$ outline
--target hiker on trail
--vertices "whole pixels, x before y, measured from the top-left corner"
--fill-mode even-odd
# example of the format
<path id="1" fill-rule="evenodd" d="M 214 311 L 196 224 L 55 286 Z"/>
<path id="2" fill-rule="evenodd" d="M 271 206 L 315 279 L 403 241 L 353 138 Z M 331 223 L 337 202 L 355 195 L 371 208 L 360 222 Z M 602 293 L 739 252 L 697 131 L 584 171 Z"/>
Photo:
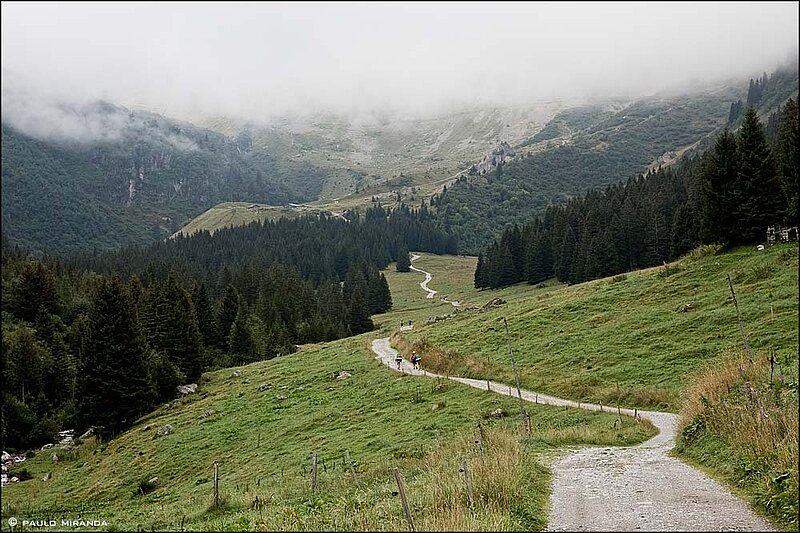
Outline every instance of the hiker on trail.
<path id="1" fill-rule="evenodd" d="M 395 361 L 397 366 L 397 370 L 400 370 L 401 368 L 401 364 L 403 359 L 401 354 L 398 351 L 395 357 Z"/>
<path id="2" fill-rule="evenodd" d="M 412 352 L 411 360 L 414 366 L 415 371 L 420 369 L 420 363 L 421 357 L 418 355 L 416 351 Z"/>

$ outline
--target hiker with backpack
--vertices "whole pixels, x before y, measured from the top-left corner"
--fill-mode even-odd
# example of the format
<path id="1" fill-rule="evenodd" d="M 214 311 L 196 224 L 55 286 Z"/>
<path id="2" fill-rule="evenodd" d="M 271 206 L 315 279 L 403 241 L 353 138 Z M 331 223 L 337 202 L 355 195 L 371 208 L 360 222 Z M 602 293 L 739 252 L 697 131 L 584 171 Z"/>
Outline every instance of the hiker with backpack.
<path id="1" fill-rule="evenodd" d="M 412 364 L 413 363 L 415 371 L 420 369 L 420 362 L 421 358 L 417 353 L 416 351 L 412 351 L 411 360 Z"/>
<path id="2" fill-rule="evenodd" d="M 397 366 L 397 370 L 401 370 L 401 366 L 403 358 L 399 351 L 398 353 L 397 351 L 395 358 L 395 361 Z"/>

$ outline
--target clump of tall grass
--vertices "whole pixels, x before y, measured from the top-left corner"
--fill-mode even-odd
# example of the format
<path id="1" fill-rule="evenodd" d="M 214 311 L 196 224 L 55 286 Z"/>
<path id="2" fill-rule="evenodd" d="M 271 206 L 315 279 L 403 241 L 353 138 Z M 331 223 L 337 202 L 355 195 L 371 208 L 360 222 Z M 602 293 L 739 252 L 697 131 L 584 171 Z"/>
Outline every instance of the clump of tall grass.
<path id="1" fill-rule="evenodd" d="M 751 360 L 747 354 L 738 351 L 729 353 L 722 364 L 716 363 L 697 376 L 686 393 L 681 413 L 680 436 L 676 451 L 712 468 L 746 493 L 757 507 L 786 527 L 796 529 L 798 525 L 798 386 L 796 361 L 791 365 L 777 366 L 761 353 Z"/>

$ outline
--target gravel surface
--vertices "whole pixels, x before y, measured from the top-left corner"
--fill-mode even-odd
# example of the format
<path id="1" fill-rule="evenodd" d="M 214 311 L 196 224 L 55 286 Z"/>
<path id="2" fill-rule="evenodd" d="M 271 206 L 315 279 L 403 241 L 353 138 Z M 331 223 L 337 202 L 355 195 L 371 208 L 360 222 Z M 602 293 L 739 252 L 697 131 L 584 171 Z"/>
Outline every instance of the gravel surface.
<path id="1" fill-rule="evenodd" d="M 554 477 L 550 502 L 551 511 L 547 531 L 777 531 L 763 519 L 755 515 L 742 500 L 735 497 L 721 484 L 668 454 L 674 446 L 677 416 L 669 413 L 620 409 L 622 415 L 647 417 L 660 430 L 659 434 L 639 446 L 623 448 L 582 448 L 556 461 L 552 466 Z M 521 395 L 524 400 L 542 404 L 577 407 L 592 410 L 609 410 L 608 406 L 581 403 L 522 390 Z M 488 389 L 500 394 L 516 396 L 516 390 L 507 385 L 491 381 L 449 377 L 455 381 L 480 389 Z M 396 369 L 394 358 L 397 351 L 392 348 L 388 338 L 373 339 L 372 350 L 389 368 Z M 420 376 L 443 377 L 424 370 L 415 371 L 408 360 L 404 359 L 401 368 L 402 372 Z"/>

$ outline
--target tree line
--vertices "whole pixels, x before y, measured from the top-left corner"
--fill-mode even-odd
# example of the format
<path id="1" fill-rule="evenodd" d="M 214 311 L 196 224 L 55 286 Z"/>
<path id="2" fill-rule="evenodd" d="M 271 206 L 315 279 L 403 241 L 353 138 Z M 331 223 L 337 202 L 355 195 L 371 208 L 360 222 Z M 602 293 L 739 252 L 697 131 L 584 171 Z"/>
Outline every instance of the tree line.
<path id="1" fill-rule="evenodd" d="M 66 258 L 36 258 L 3 239 L 2 256 L 3 299 L 2 304 L 3 380 L 2 447 L 21 448 L 52 441 L 56 432 L 66 426 L 82 429 L 96 425 L 103 436 L 114 436 L 161 402 L 174 398 L 177 385 L 198 381 L 203 372 L 293 353 L 297 344 L 326 341 L 373 330 L 372 315 L 391 309 L 391 293 L 381 270 L 410 248 L 439 253 L 452 253 L 454 242 L 432 226 L 425 209 L 402 206 L 391 211 L 378 206 L 362 214 L 348 213 L 343 217 L 309 217 L 260 223 L 175 239 L 149 246 Z"/>
<path id="2" fill-rule="evenodd" d="M 630 179 L 624 184 L 611 185 L 604 191 L 592 191 L 561 206 L 552 206 L 529 224 L 507 228 L 479 257 L 474 280 L 476 288 L 498 288 L 524 281 L 535 284 L 555 276 L 561 282 L 576 283 L 660 264 L 674 259 L 702 243 L 718 242 L 727 246 L 765 242 L 768 225 L 796 226 L 798 198 L 798 109 L 796 100 L 790 99 L 770 119 L 777 130 L 770 143 L 755 109 L 748 107 L 740 128 L 735 133 L 726 128 L 717 136 L 713 147 L 700 156 Z"/>

